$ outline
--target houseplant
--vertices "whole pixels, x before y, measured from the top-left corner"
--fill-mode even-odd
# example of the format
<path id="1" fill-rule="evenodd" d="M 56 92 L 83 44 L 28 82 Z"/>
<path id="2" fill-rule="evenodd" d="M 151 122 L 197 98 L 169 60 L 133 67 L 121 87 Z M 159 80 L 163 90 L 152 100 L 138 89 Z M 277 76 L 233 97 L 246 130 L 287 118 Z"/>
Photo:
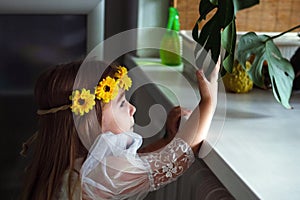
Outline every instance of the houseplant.
<path id="1" fill-rule="evenodd" d="M 214 62 L 216 62 L 220 54 L 220 46 L 225 50 L 225 55 L 221 72 L 222 76 L 227 72 L 231 73 L 235 57 L 236 35 L 235 17 L 237 12 L 242 9 L 248 8 L 259 3 L 259 0 L 250 0 L 246 1 L 240 0 L 201 0 L 199 6 L 199 12 L 200 16 L 195 25 L 192 32 L 193 38 L 197 43 L 194 54 L 195 54 L 197 64 L 201 64 L 202 60 L 201 53 L 203 46 L 206 51 L 211 53 L 211 57 Z M 273 93 L 276 100 L 286 108 L 291 108 L 289 101 L 291 95 L 293 79 L 294 79 L 294 71 L 289 61 L 282 57 L 281 53 L 273 42 L 273 39 L 282 35 L 271 37 L 264 35 L 258 36 L 253 32 L 243 35 L 239 41 L 237 52 L 237 59 L 246 71 L 246 61 L 254 57 L 253 63 L 248 73 L 255 85 L 262 86 L 264 77 L 262 70 L 263 62 L 268 62 L 268 72 L 271 80 Z M 206 16 L 213 10 L 217 10 L 213 16 L 203 27 L 200 33 L 198 25 L 201 21 L 206 19 Z M 300 27 L 297 26 L 285 32 L 288 32 Z"/>

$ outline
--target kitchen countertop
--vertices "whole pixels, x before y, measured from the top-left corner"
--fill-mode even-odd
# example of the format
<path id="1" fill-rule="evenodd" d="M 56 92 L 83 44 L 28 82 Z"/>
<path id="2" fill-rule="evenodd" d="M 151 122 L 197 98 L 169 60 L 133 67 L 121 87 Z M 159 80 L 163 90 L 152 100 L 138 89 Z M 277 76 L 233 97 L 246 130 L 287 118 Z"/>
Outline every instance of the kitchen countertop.
<path id="1" fill-rule="evenodd" d="M 300 92 L 294 92 L 290 102 L 293 107 L 293 110 L 288 110 L 281 106 L 274 98 L 271 90 L 263 90 L 255 88 L 250 92 L 245 94 L 241 94 L 225 93 L 222 82 L 220 83 L 217 109 L 209 132 L 207 144 L 199 155 L 236 199 L 300 199 L 300 126 L 296 126 L 300 124 Z M 161 65 L 158 59 L 144 59 L 132 58 L 136 65 L 139 65 L 149 79 L 155 83 L 159 83 L 158 87 L 166 96 L 174 106 L 179 105 L 192 109 L 197 105 L 199 97 L 197 86 L 193 81 L 189 81 L 187 77 L 182 75 L 182 66 L 172 67 L 168 67 Z M 190 84 L 186 83 L 187 79 Z"/>

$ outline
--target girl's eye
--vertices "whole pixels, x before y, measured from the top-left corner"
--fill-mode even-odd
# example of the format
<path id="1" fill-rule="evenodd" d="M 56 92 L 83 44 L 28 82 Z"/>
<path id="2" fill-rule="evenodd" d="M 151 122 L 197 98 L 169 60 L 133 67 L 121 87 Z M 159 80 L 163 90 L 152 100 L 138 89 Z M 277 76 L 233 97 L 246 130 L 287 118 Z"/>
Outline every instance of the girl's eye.
<path id="1" fill-rule="evenodd" d="M 121 103 L 120 107 L 123 107 L 125 103 L 125 101 L 124 99 Z"/>

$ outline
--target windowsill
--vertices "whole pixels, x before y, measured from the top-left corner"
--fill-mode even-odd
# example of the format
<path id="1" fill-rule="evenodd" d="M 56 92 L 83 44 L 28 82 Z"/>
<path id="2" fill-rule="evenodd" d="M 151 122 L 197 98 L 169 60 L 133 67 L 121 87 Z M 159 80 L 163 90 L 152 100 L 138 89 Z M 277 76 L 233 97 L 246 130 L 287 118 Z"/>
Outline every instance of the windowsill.
<path id="1" fill-rule="evenodd" d="M 300 130 L 296 128 L 299 123 L 300 109 L 300 93 L 296 91 L 293 95 L 290 102 L 294 109 L 287 110 L 277 103 L 271 91 L 267 91 L 258 89 L 252 89 L 254 90 L 246 94 L 218 93 L 226 99 L 221 98 L 225 103 L 219 100 L 217 110 L 209 134 L 214 134 L 220 136 L 216 142 L 212 144 L 213 148 L 208 155 L 203 158 L 205 162 L 236 199 L 283 199 L 287 197 L 290 199 L 300 199 L 300 179 L 298 178 L 300 169 L 300 159 L 298 155 L 300 154 Z M 179 104 L 190 109 L 195 107 L 195 98 L 198 99 L 196 84 L 191 83 L 192 91 L 185 82 L 186 77 L 182 75 L 181 70 L 174 70 L 170 67 L 149 65 L 141 67 L 147 77 L 155 83 L 160 82 L 158 87 L 174 106 Z M 226 111 L 226 117 L 223 115 Z"/>

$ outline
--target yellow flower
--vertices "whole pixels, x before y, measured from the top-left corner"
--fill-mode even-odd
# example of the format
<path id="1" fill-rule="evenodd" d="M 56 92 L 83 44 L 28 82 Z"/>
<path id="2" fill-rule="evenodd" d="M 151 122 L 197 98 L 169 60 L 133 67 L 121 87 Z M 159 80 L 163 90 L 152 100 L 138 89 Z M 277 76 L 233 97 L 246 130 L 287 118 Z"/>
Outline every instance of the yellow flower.
<path id="1" fill-rule="evenodd" d="M 120 88 L 123 88 L 125 90 L 129 90 L 130 86 L 131 88 L 132 82 L 132 81 L 130 77 L 127 76 L 129 75 L 124 75 L 120 80 L 120 84 L 119 82 Z"/>
<path id="2" fill-rule="evenodd" d="M 109 103 L 108 102 L 116 97 L 118 93 L 118 85 L 119 81 L 117 81 L 114 79 L 108 76 L 100 82 L 96 88 L 96 93 L 95 91 L 96 97 L 97 99 L 101 100 L 105 103 Z"/>
<path id="3" fill-rule="evenodd" d="M 120 80 L 119 87 L 125 89 L 123 90 L 128 90 L 131 86 L 132 85 L 132 81 L 131 78 L 128 77 L 127 73 L 128 73 L 126 68 L 121 66 L 117 67 L 118 71 L 116 72 L 115 77 L 119 79 Z"/>
<path id="4" fill-rule="evenodd" d="M 127 74 L 127 69 L 124 67 L 120 66 L 116 68 L 118 69 L 117 72 L 115 74 L 115 78 L 121 79 L 121 78 Z"/>
<path id="5" fill-rule="evenodd" d="M 80 92 L 80 90 L 76 90 L 72 92 L 72 95 L 70 96 L 70 100 L 72 100 L 72 102 L 71 109 L 74 114 L 75 112 L 75 115 L 81 115 L 81 116 L 93 109 L 93 107 L 95 104 L 95 95 L 90 93 L 90 90 L 87 90 L 83 88 Z"/>

